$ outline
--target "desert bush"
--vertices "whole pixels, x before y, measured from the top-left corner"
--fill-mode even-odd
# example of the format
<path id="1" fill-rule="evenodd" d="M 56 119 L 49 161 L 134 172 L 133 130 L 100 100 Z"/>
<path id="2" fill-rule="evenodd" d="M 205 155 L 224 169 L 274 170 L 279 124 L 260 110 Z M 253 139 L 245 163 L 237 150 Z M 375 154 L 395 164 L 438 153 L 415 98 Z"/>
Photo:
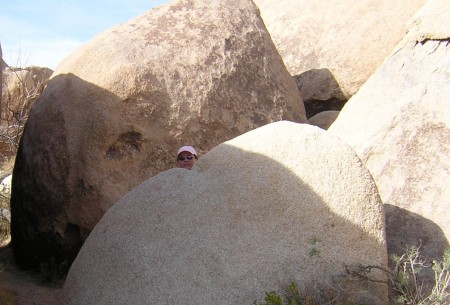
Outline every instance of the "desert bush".
<path id="1" fill-rule="evenodd" d="M 446 305 L 450 304 L 450 249 L 447 249 L 444 253 L 441 261 L 433 260 L 430 264 L 427 260 L 420 252 L 420 246 L 407 246 L 405 253 L 401 255 L 392 255 L 391 259 L 393 263 L 393 267 L 389 268 L 385 268 L 378 266 L 359 266 L 355 268 L 346 267 L 347 273 L 353 276 L 370 280 L 370 273 L 374 268 L 382 271 L 388 276 L 388 284 L 393 292 L 393 300 L 396 304 L 407 305 Z M 430 290 L 420 278 L 420 275 L 431 268 L 434 273 L 434 285 Z"/>
<path id="2" fill-rule="evenodd" d="M 0 183 L 0 246 L 3 246 L 9 243 L 10 239 L 10 197 L 11 193 L 10 186 L 10 180 L 8 181 L 4 178 Z"/>
<path id="3" fill-rule="evenodd" d="M 356 305 L 358 304 L 348 300 L 342 300 L 340 292 L 332 287 L 313 286 L 301 292 L 295 282 L 291 282 L 286 289 L 282 289 L 282 292 L 273 291 L 266 293 L 263 303 L 254 302 L 253 305 L 320 305 L 324 304 L 331 305 Z"/>
<path id="4" fill-rule="evenodd" d="M 3 76 L 3 90 L 0 111 L 0 151 L 4 158 L 8 156 L 14 156 L 17 150 L 22 133 L 30 111 L 33 104 L 40 94 L 41 94 L 47 80 L 50 76 L 52 71 L 46 68 L 31 67 L 29 68 L 8 68 L 6 72 Z"/>
<path id="5" fill-rule="evenodd" d="M 6 245 L 10 240 L 10 219 L 9 215 L 10 207 L 10 193 L 1 191 L 0 194 L 0 246 Z"/>
<path id="6" fill-rule="evenodd" d="M 426 259 L 420 252 L 420 246 L 408 246 L 403 255 L 391 255 L 393 266 L 389 268 L 380 266 L 343 266 L 348 276 L 364 280 L 380 282 L 371 278 L 371 272 L 375 270 L 380 270 L 387 275 L 387 281 L 386 283 L 393 292 L 391 303 L 406 305 L 450 305 L 450 249 L 446 250 L 443 255 L 442 260 L 434 260 L 429 264 Z M 315 286 L 304 291 L 300 291 L 297 285 L 292 281 L 288 287 L 277 291 L 272 291 L 265 294 L 264 302 L 260 303 L 256 301 L 252 305 L 358 305 L 354 301 L 343 298 L 340 291 L 331 287 L 319 287 Z M 434 286 L 430 289 L 424 285 L 423 281 L 419 279 L 421 273 L 431 270 L 434 272 Z"/>

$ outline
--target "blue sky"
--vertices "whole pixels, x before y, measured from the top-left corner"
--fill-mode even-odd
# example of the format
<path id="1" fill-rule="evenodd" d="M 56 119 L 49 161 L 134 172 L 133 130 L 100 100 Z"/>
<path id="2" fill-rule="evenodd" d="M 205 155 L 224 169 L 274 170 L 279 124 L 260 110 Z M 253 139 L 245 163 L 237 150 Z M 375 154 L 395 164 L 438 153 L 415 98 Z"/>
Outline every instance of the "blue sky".
<path id="1" fill-rule="evenodd" d="M 54 70 L 59 62 L 66 57 L 82 44 L 87 42 L 96 35 L 117 24 L 124 23 L 156 6 L 167 4 L 169 0 L 56 0 L 0 0 L 0 41 L 3 53 L 3 58 L 9 66 L 22 67 L 36 65 L 50 68 Z"/>

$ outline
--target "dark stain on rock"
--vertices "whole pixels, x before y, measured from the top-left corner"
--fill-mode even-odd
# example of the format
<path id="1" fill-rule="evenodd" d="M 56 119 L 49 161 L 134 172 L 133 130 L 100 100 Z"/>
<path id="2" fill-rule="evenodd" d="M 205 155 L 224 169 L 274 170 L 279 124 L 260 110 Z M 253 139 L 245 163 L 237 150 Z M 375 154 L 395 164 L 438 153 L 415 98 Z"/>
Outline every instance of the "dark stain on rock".
<path id="1" fill-rule="evenodd" d="M 115 142 L 111 145 L 109 147 L 106 152 L 106 157 L 110 159 L 120 160 L 124 158 L 125 156 L 133 154 L 135 152 L 139 152 L 143 142 L 141 133 L 135 131 L 132 131 L 121 134 Z"/>

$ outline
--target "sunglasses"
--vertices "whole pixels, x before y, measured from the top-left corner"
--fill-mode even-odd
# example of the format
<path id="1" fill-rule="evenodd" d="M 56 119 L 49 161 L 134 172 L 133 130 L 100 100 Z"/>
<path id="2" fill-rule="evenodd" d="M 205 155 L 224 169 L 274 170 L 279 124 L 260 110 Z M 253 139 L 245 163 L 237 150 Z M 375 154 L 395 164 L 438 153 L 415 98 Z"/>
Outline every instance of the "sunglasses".
<path id="1" fill-rule="evenodd" d="M 184 157 L 182 156 L 178 157 L 178 160 L 181 161 L 187 160 L 191 160 L 195 157 L 192 155 L 188 155 L 190 156 L 186 156 Z"/>

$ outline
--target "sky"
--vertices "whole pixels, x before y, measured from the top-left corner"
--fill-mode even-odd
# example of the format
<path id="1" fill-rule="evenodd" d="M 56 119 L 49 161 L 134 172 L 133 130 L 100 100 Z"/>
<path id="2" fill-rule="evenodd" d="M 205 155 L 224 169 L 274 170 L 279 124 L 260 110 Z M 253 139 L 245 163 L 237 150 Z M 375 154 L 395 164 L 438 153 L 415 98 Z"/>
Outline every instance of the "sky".
<path id="1" fill-rule="evenodd" d="M 170 0 L 43 0 L 0 0 L 0 42 L 4 60 L 9 66 L 18 67 L 36 66 L 47 67 L 54 70 L 60 62 L 77 48 L 90 40 L 98 34 L 120 23 L 125 23 L 129 20 L 157 6 L 169 3 Z"/>

